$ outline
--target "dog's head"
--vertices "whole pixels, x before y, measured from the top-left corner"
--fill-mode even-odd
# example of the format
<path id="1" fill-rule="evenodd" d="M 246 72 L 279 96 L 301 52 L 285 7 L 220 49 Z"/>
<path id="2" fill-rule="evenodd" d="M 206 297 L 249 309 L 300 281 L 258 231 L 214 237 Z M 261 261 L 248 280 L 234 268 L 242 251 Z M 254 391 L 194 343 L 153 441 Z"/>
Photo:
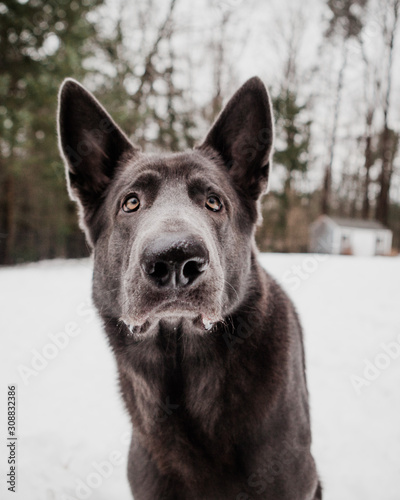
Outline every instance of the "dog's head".
<path id="1" fill-rule="evenodd" d="M 189 152 L 154 155 L 145 154 L 132 144 L 94 97 L 73 79 L 65 81 L 60 91 L 59 118 L 60 147 L 65 160 L 69 193 L 79 206 L 81 225 L 94 252 L 94 300 L 103 317 L 121 319 L 132 333 L 145 336 L 159 320 L 180 321 L 183 317 L 201 331 L 209 328 L 228 314 L 237 306 L 248 286 L 254 237 L 254 228 L 258 218 L 258 201 L 267 186 L 273 131 L 271 107 L 265 87 L 258 78 L 252 78 L 243 85 L 231 99 L 200 146 Z"/>

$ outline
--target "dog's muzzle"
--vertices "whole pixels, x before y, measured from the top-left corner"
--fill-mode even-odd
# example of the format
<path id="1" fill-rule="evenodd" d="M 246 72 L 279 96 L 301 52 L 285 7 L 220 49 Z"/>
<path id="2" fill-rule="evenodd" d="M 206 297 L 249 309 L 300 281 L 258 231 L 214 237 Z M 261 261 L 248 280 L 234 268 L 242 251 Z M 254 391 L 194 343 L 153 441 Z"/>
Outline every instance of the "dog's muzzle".
<path id="1" fill-rule="evenodd" d="M 166 289 L 176 289 L 191 286 L 198 282 L 205 272 L 209 265 L 209 254 L 207 249 L 202 241 L 191 234 L 181 233 L 165 233 L 148 243 L 142 253 L 140 263 L 143 275 L 153 286 Z"/>
<path id="2" fill-rule="evenodd" d="M 211 331 L 214 325 L 221 320 L 221 286 L 222 280 L 218 278 L 217 272 L 219 264 L 211 260 L 209 251 L 204 239 L 190 231 L 163 231 L 152 235 L 140 243 L 136 250 L 138 258 L 132 261 L 133 273 L 127 273 L 124 304 L 121 317 L 131 333 L 144 334 L 152 325 L 161 320 L 177 322 L 184 318 L 190 321 L 197 329 Z"/>

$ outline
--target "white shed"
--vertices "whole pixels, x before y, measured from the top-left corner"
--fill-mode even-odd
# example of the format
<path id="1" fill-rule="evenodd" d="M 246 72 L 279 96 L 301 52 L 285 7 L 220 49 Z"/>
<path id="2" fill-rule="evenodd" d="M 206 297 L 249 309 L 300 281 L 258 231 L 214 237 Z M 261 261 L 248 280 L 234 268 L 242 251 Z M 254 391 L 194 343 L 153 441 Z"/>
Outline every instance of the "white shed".
<path id="1" fill-rule="evenodd" d="M 376 221 L 334 217 L 323 215 L 310 225 L 310 251 L 314 253 L 342 254 L 362 256 L 387 255 L 391 254 L 392 236 L 392 231 Z"/>

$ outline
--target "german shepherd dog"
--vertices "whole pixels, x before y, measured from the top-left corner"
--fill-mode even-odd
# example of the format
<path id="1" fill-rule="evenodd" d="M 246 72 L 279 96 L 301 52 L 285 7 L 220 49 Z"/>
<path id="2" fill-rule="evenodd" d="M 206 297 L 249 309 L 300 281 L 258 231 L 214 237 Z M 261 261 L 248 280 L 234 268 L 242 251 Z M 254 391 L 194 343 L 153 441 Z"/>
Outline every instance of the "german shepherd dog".
<path id="1" fill-rule="evenodd" d="M 310 423 L 301 327 L 293 305 L 283 291 L 258 263 L 254 235 L 260 215 L 259 201 L 267 186 L 273 137 L 273 121 L 269 97 L 261 80 L 255 77 L 246 82 L 228 102 L 201 145 L 185 153 L 145 154 L 129 140 L 95 98 L 76 81 L 69 79 L 62 84 L 59 100 L 59 130 L 60 148 L 65 161 L 69 194 L 78 204 L 81 224 L 94 255 L 93 298 L 117 361 L 121 392 L 132 423 L 133 434 L 128 461 L 128 478 L 135 500 L 312 500 L 321 498 L 321 488 L 310 448 L 311 442 Z"/>

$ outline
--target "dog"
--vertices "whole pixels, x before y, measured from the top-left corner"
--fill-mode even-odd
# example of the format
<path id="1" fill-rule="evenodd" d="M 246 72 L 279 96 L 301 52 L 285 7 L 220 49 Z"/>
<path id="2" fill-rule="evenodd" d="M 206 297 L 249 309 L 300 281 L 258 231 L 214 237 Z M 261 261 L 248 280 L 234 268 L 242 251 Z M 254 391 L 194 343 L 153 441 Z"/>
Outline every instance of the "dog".
<path id="1" fill-rule="evenodd" d="M 60 149 L 65 162 L 69 194 L 79 207 L 80 222 L 94 255 L 93 299 L 117 362 L 121 393 L 132 423 L 132 439 L 128 460 L 128 477 L 134 500 L 249 500 L 253 499 L 306 500 L 321 499 L 322 492 L 311 451 L 310 422 L 301 326 L 292 303 L 276 282 L 258 264 L 254 233 L 260 217 L 260 199 L 267 189 L 274 130 L 270 99 L 261 79 L 254 77 L 246 82 L 229 101 L 200 145 L 189 151 L 179 153 L 145 154 L 129 140 L 93 95 L 73 79 L 67 79 L 60 88 L 58 122 Z"/>

